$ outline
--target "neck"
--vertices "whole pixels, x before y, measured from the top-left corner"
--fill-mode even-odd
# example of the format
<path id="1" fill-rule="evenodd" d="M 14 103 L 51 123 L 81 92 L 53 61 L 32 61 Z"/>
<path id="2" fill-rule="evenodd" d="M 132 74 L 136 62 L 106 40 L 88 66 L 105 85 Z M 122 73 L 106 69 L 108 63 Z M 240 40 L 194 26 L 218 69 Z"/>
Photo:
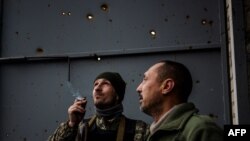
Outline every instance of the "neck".
<path id="1" fill-rule="evenodd" d="M 181 104 L 181 102 L 175 100 L 169 100 L 171 101 L 167 101 L 163 103 L 162 104 L 162 105 L 158 107 L 158 108 L 153 111 L 151 115 L 152 115 L 154 122 L 158 122 L 164 114 L 168 112 L 176 105 Z"/>
<path id="2" fill-rule="evenodd" d="M 97 116 L 99 116 L 107 118 L 111 118 L 121 115 L 123 111 L 123 106 L 120 102 L 120 104 L 118 104 L 114 106 L 109 108 L 103 109 L 96 108 L 96 112 Z"/>
<path id="3" fill-rule="evenodd" d="M 158 121 L 162 116 L 165 112 L 168 112 L 166 111 L 156 111 L 150 115 L 153 117 L 154 122 L 158 122 Z"/>

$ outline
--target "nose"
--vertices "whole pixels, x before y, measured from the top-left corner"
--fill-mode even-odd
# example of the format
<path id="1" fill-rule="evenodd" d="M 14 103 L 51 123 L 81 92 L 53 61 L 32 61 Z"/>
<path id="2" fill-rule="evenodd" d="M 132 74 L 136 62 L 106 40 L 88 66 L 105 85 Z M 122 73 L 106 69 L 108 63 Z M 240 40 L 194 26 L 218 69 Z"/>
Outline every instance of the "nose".
<path id="1" fill-rule="evenodd" d="M 141 91 L 141 83 L 140 83 L 137 88 L 136 91 L 139 93 L 141 93 L 142 89 Z"/>
<path id="2" fill-rule="evenodd" d="M 93 89 L 95 90 L 93 91 L 100 91 L 101 89 L 100 85 L 101 86 L 100 84 L 96 84 Z"/>

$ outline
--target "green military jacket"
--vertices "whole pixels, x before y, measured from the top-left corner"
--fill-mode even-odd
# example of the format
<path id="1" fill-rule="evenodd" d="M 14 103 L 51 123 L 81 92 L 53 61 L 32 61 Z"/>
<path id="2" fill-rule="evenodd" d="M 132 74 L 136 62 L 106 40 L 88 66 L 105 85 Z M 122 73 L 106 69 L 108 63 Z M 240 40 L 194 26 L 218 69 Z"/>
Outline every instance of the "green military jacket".
<path id="1" fill-rule="evenodd" d="M 167 121 L 165 118 L 162 124 L 152 133 L 148 136 L 147 141 L 223 141 L 223 130 L 218 126 L 215 123 L 209 116 L 200 115 L 199 116 L 198 111 L 192 103 L 185 103 L 185 104 L 178 108 L 174 113 L 170 113 L 169 117 L 167 117 Z"/>
<path id="2" fill-rule="evenodd" d="M 82 141 L 87 140 L 86 137 L 87 136 L 82 136 L 82 133 L 84 133 L 85 125 L 85 123 L 81 122 L 80 122 L 78 126 L 74 127 L 70 127 L 68 126 L 68 122 L 63 122 L 65 123 L 61 123 L 60 125 L 48 139 L 47 141 Z M 132 120 L 135 121 L 134 137 L 133 141 L 144 141 L 146 138 L 148 131 L 148 125 L 144 122 L 140 120 Z M 120 121 L 119 119 L 115 119 L 110 125 L 104 124 L 107 123 L 103 118 L 97 117 L 93 123 L 100 129 L 103 130 L 117 129 L 118 124 L 119 125 L 116 121 Z M 126 121 L 130 121 L 133 119 L 129 119 L 125 117 Z M 87 121 L 91 121 L 92 117 L 91 119 Z M 128 123 L 130 122 L 126 122 L 124 123 Z M 127 134 L 123 135 L 126 136 L 126 135 Z"/>

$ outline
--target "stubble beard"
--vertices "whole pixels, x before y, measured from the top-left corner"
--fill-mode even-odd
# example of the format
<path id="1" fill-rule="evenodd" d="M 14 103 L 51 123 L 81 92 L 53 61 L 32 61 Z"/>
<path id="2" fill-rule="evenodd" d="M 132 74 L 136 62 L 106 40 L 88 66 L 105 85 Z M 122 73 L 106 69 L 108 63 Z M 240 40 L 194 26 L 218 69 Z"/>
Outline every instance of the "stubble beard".
<path id="1" fill-rule="evenodd" d="M 145 104 L 141 103 L 140 108 L 141 111 L 146 114 L 150 116 L 151 116 L 155 113 L 156 113 L 161 110 L 160 107 L 160 103 L 163 101 L 160 99 L 153 99 L 155 100 L 151 100 L 150 103 Z"/>
<path id="2" fill-rule="evenodd" d="M 100 99 L 99 100 L 95 100 L 94 103 L 94 104 L 97 108 L 102 109 L 110 108 L 116 105 L 117 103 L 117 101 L 113 100 L 109 102 L 106 102 Z"/>

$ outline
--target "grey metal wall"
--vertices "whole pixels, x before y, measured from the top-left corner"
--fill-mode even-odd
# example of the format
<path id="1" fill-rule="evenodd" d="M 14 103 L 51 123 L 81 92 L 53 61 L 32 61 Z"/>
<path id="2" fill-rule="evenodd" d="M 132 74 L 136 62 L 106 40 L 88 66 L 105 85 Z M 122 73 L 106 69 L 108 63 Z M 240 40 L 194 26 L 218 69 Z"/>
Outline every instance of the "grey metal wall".
<path id="1" fill-rule="evenodd" d="M 129 117 L 142 119 L 149 123 L 153 120 L 139 111 L 138 96 L 135 90 L 142 78 L 143 74 L 149 66 L 159 60 L 168 59 L 181 62 L 188 66 L 193 76 L 194 84 L 193 92 L 190 98 L 199 108 L 201 113 L 208 114 L 215 117 L 217 123 L 221 126 L 226 123 L 230 123 L 227 76 L 225 53 L 224 4 L 221 0 L 184 0 L 166 1 L 144 0 L 128 0 L 124 1 L 118 0 L 95 1 L 89 0 L 2 0 L 2 36 L 1 40 L 0 97 L 1 122 L 0 141 L 27 140 L 45 140 L 61 122 L 67 120 L 67 109 L 74 99 L 67 85 L 67 81 L 71 82 L 74 88 L 88 98 L 87 117 L 95 113 L 91 98 L 93 80 L 98 73 L 105 71 L 119 71 L 128 84 L 124 102 L 125 114 Z"/>

